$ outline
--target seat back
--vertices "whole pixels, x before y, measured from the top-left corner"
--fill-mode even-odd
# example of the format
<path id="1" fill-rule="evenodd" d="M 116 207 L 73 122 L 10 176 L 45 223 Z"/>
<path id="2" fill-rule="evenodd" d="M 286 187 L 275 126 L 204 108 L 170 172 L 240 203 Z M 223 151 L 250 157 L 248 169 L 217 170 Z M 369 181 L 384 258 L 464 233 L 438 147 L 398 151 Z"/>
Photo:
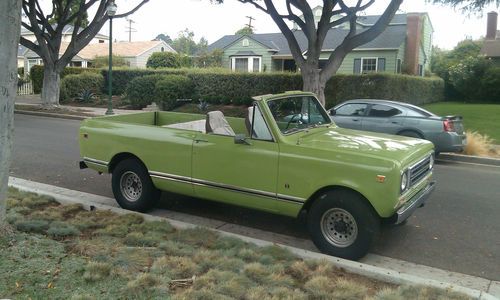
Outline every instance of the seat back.
<path id="1" fill-rule="evenodd" d="M 235 136 L 235 134 L 233 130 L 225 118 L 222 112 L 220 111 L 212 111 L 207 113 L 206 118 L 206 133 L 213 133 L 222 135 Z"/>

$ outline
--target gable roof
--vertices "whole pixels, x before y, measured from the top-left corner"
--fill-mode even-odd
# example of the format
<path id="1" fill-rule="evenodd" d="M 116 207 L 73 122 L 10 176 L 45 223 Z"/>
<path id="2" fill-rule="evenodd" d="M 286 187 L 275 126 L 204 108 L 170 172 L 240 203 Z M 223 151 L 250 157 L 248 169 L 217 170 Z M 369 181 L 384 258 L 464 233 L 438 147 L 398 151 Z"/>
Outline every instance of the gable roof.
<path id="1" fill-rule="evenodd" d="M 23 57 L 28 49 L 28 48 L 25 47 L 19 44 L 18 47 L 18 52 L 17 56 L 19 57 Z"/>
<path id="2" fill-rule="evenodd" d="M 285 36 L 281 33 L 267 33 L 265 34 L 235 35 L 228 35 L 224 36 L 215 42 L 208 46 L 207 50 L 212 51 L 216 49 L 225 49 L 241 39 L 245 36 L 256 41 L 265 46 L 275 55 L 291 55 L 291 51 Z M 397 49 L 404 41 L 406 37 L 406 25 L 395 25 L 386 27 L 386 30 L 373 40 L 355 49 L 355 50 L 372 49 Z M 347 34 L 349 30 L 341 28 L 331 28 L 328 33 L 323 45 L 323 50 L 332 50 L 340 45 Z M 306 36 L 302 31 L 295 31 L 294 34 L 300 47 L 302 52 L 306 51 L 308 43 Z"/>
<path id="3" fill-rule="evenodd" d="M 73 33 L 74 27 L 73 25 L 65 25 L 62 32 L 62 35 L 70 35 Z M 22 26 L 21 29 L 21 36 L 29 35 L 33 35 L 34 33 L 31 31 Z M 97 33 L 95 37 L 98 38 L 107 39 L 110 38 L 106 35 L 99 33 Z M 52 28 L 56 29 L 57 24 L 53 24 L 55 25 L 52 25 Z M 85 28 L 79 28 L 78 32 L 80 32 Z"/>

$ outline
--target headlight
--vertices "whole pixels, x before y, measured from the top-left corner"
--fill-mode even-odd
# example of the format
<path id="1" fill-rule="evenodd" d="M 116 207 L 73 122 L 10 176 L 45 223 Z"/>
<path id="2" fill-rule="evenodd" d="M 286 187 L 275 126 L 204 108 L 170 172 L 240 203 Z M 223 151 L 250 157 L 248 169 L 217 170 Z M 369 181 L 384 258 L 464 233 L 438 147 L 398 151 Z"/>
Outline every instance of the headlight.
<path id="1" fill-rule="evenodd" d="M 407 189 L 408 185 L 408 173 L 406 170 L 401 176 L 401 192 L 403 192 Z"/>
<path id="2" fill-rule="evenodd" d="M 434 154 L 431 154 L 429 162 L 429 169 L 432 170 L 434 163 Z"/>

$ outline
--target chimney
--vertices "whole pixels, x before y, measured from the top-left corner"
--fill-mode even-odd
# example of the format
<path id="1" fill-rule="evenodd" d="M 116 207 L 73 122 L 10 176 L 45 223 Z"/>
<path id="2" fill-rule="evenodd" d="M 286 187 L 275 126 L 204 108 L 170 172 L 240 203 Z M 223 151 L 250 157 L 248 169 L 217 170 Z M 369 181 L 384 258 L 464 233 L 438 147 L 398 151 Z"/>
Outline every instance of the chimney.
<path id="1" fill-rule="evenodd" d="M 407 18 L 406 48 L 405 55 L 406 72 L 411 75 L 418 75 L 419 48 L 421 43 L 422 23 L 422 19 L 420 14 L 414 13 L 408 13 Z"/>
<path id="2" fill-rule="evenodd" d="M 487 14 L 487 24 L 486 39 L 495 39 L 496 37 L 497 29 L 497 25 L 498 13 L 494 11 L 492 11 Z"/>

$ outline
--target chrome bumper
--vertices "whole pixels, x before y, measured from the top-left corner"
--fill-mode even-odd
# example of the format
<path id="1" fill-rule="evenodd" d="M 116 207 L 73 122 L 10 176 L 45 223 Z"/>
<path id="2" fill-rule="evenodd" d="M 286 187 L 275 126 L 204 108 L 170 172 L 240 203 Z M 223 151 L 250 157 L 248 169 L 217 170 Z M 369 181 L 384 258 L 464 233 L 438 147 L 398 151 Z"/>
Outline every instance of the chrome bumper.
<path id="1" fill-rule="evenodd" d="M 418 193 L 411 199 L 408 201 L 400 208 L 398 210 L 394 216 L 396 220 L 394 224 L 399 224 L 406 220 L 416 209 L 424 205 L 424 204 L 434 190 L 435 188 L 435 181 L 431 181 L 427 186 L 427 187 Z"/>

